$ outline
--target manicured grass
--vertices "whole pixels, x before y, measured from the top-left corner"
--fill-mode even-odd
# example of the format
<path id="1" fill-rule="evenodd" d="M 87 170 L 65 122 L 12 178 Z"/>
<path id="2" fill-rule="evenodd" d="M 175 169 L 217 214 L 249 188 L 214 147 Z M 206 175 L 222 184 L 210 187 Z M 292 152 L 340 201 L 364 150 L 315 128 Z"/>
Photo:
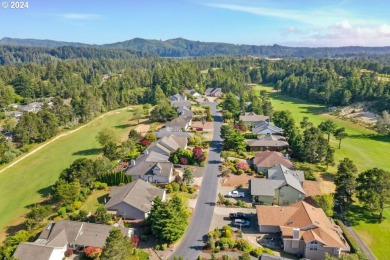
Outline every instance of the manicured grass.
<path id="1" fill-rule="evenodd" d="M 314 125 L 318 125 L 322 122 L 328 119 L 332 119 L 339 127 L 345 127 L 346 131 L 349 135 L 349 138 L 342 140 L 341 149 L 338 149 L 338 141 L 333 137 L 331 137 L 331 144 L 335 149 L 335 161 L 337 162 L 346 157 L 352 159 L 357 166 L 360 172 L 375 167 L 390 170 L 390 160 L 388 160 L 388 151 L 390 151 L 390 138 L 388 137 L 378 135 L 375 131 L 371 130 L 359 125 L 325 114 L 327 110 L 325 106 L 307 102 L 301 99 L 293 98 L 273 92 L 269 93 L 269 95 L 275 110 L 289 110 L 294 118 L 297 124 L 306 116 Z M 273 88 L 268 86 L 257 86 L 257 90 L 264 89 L 271 92 Z"/>
<path id="2" fill-rule="evenodd" d="M 78 131 L 63 137 L 49 144 L 45 147 L 0 174 L 0 234 L 0 238 L 2 238 L 6 229 L 11 225 L 19 224 L 20 219 L 28 210 L 26 207 L 37 202 L 52 192 L 51 186 L 57 179 L 61 171 L 69 166 L 75 159 L 83 157 L 93 158 L 101 154 L 101 148 L 95 137 L 99 131 L 105 128 L 110 127 L 114 128 L 120 136 L 124 136 L 131 129 L 130 119 L 132 110 L 128 108 L 120 110 L 113 111 L 94 121 Z"/>
<path id="3" fill-rule="evenodd" d="M 346 157 L 352 159 L 357 166 L 360 172 L 375 167 L 390 170 L 390 162 L 389 158 L 390 144 L 390 137 L 379 136 L 376 132 L 359 125 L 346 121 L 341 120 L 326 114 L 326 107 L 321 105 L 310 103 L 303 100 L 286 96 L 279 93 L 271 92 L 273 87 L 265 86 L 256 86 L 257 90 L 265 90 L 270 91 L 269 95 L 275 110 L 289 110 L 298 124 L 305 115 L 316 125 L 330 118 L 336 122 L 339 127 L 345 127 L 346 131 L 350 137 L 342 141 L 341 149 L 338 149 L 338 141 L 331 137 L 331 143 L 335 150 L 335 161 L 337 162 Z M 386 209 L 384 214 L 385 220 L 380 224 L 376 223 L 372 223 L 365 217 L 356 218 L 363 215 L 357 206 L 347 219 L 355 219 L 352 223 L 356 230 L 378 259 L 386 259 L 390 252 L 388 245 L 390 240 L 390 208 Z M 331 169 L 335 172 L 335 167 Z"/>
<path id="4" fill-rule="evenodd" d="M 107 195 L 111 192 L 108 190 L 94 190 L 90 195 L 81 208 L 81 210 L 85 210 L 87 212 L 95 213 L 97 208 L 101 205 L 104 205 L 108 200 Z M 106 198 L 106 202 L 105 200 Z"/>

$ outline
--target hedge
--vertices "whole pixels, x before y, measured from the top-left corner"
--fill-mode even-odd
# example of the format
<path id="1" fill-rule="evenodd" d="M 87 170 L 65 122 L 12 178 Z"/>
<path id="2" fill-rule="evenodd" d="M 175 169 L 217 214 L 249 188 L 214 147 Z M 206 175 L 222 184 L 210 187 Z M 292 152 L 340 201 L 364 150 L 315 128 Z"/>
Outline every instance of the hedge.
<path id="1" fill-rule="evenodd" d="M 352 253 L 356 253 L 360 255 L 364 255 L 361 250 L 357 243 L 350 233 L 349 231 L 341 220 L 337 219 L 335 219 L 335 221 L 337 224 L 342 230 L 347 241 L 350 246 L 351 250 L 349 251 Z"/>

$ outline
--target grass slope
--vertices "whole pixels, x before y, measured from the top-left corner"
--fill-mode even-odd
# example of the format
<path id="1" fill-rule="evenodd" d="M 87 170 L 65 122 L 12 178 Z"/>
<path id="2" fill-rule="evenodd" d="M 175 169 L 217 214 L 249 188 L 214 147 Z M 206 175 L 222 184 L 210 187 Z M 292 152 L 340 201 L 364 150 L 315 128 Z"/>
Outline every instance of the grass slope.
<path id="1" fill-rule="evenodd" d="M 362 126 L 346 121 L 332 117 L 324 113 L 327 110 L 325 106 L 307 102 L 301 99 L 293 98 L 273 92 L 272 87 L 266 86 L 257 86 L 256 90 L 266 90 L 270 92 L 269 95 L 275 110 L 289 110 L 298 124 L 305 115 L 316 125 L 330 118 L 337 123 L 338 127 L 345 127 L 346 131 L 350 137 L 342 141 L 341 149 L 337 149 L 338 145 L 338 141 L 331 137 L 331 143 L 335 150 L 335 161 L 337 162 L 346 157 L 352 159 L 357 166 L 360 172 L 375 167 L 390 170 L 390 162 L 389 158 L 390 144 L 390 138 L 379 136 L 373 131 Z M 386 259 L 390 252 L 388 245 L 390 241 L 390 208 L 386 209 L 384 214 L 385 220 L 381 224 L 365 222 L 362 218 L 357 217 L 362 209 L 357 208 L 354 213 L 355 221 L 353 221 L 354 227 L 361 237 L 370 248 L 378 259 Z"/>
<path id="2" fill-rule="evenodd" d="M 113 127 L 121 137 L 129 132 L 131 112 L 129 108 L 110 112 L 102 117 L 95 120 L 88 125 L 78 131 L 63 137 L 49 144 L 45 147 L 0 174 L 0 207 L 1 211 L 0 218 L 0 238 L 2 238 L 6 229 L 11 225 L 19 223 L 21 217 L 29 210 L 26 207 L 35 203 L 51 192 L 50 186 L 56 181 L 61 171 L 70 165 L 75 159 L 83 157 L 93 158 L 101 153 L 100 145 L 95 138 L 98 132 L 103 129 L 109 127 Z"/>

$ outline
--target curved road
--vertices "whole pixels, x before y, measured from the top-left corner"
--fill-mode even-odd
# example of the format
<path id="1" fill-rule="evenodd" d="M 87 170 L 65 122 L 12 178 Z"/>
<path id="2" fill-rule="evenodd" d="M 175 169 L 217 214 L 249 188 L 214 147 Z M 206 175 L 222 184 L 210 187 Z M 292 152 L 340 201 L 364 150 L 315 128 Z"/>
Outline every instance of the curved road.
<path id="1" fill-rule="evenodd" d="M 217 190 L 219 167 L 221 159 L 220 154 L 222 147 L 222 140 L 220 137 L 220 130 L 222 123 L 222 115 L 216 111 L 217 102 L 206 102 L 201 105 L 207 105 L 211 106 L 211 110 L 214 120 L 214 130 L 204 175 L 194 214 L 192 217 L 191 222 L 181 242 L 171 255 L 170 260 L 173 256 L 182 257 L 186 260 L 195 260 L 199 255 L 204 245 L 204 236 L 208 233 L 214 211 L 214 207 L 217 194 Z"/>

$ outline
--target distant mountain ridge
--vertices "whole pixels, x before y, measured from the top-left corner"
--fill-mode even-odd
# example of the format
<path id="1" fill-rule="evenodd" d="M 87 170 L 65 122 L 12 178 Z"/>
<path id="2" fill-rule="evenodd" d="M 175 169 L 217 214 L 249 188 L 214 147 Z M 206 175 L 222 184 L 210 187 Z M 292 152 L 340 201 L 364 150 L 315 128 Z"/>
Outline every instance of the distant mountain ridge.
<path id="1" fill-rule="evenodd" d="M 96 45 L 73 42 L 68 42 L 48 40 L 30 39 L 19 39 L 6 37 L 0 40 L 0 45 L 35 47 L 45 47 L 49 48 L 66 46 L 79 47 L 91 47 L 99 49 L 124 49 L 139 52 L 151 53 L 163 57 L 190 57 L 219 55 L 246 56 L 250 55 L 264 57 L 332 57 L 358 55 L 366 54 L 370 55 L 375 54 L 390 54 L 390 46 L 382 47 L 361 47 L 357 46 L 337 47 L 320 47 L 316 48 L 308 47 L 289 47 L 277 45 L 242 45 L 214 42 L 206 42 L 194 41 L 181 38 L 177 38 L 163 41 L 159 40 L 152 40 L 137 38 L 125 41 L 108 44 Z"/>

